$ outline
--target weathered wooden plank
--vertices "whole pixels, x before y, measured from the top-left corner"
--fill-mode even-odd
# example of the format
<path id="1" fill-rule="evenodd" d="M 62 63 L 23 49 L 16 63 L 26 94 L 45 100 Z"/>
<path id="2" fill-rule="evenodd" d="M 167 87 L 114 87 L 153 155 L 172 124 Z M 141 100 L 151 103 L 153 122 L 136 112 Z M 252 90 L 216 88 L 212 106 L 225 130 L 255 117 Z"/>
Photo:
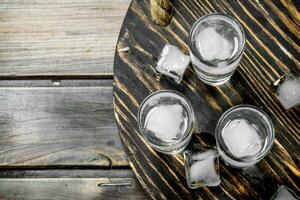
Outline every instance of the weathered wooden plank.
<path id="1" fill-rule="evenodd" d="M 62 0 L 48 1 L 44 0 L 40 1 L 32 0 L 28 1 L 18 0 L 2 0 L 0 6 L 0 76 L 37 75 L 45 75 L 70 74 L 74 75 L 82 74 L 86 75 L 91 74 L 112 74 L 113 56 L 116 43 L 121 25 L 129 4 L 131 0 L 88 0 L 84 1 L 76 0 Z"/>
<path id="2" fill-rule="evenodd" d="M 300 74 L 300 51 L 299 24 L 299 6 L 288 0 L 276 1 L 225 1 L 191 0 L 173 1 L 173 17 L 169 25 L 165 27 L 158 26 L 151 21 L 149 0 L 133 0 L 125 19 L 122 28 L 116 50 L 129 46 L 130 50 L 126 52 L 116 52 L 114 71 L 114 104 L 117 122 L 122 142 L 131 162 L 134 171 L 145 190 L 152 199 L 269 199 L 276 190 L 278 185 L 284 184 L 296 192 L 300 192 L 299 183 L 300 171 L 299 166 L 300 118 L 299 107 L 287 111 L 282 107 L 271 89 L 270 85 L 282 75 L 288 72 Z M 164 155 L 153 150 L 142 136 L 139 130 L 137 122 L 137 115 L 140 104 L 146 96 L 155 91 L 163 89 L 171 89 L 183 93 L 190 101 L 194 109 L 198 127 L 194 132 L 194 136 L 190 144 L 197 143 L 208 145 L 213 145 L 214 138 L 211 139 L 217 122 L 222 113 L 233 106 L 244 103 L 255 105 L 262 108 L 271 118 L 275 126 L 276 134 L 276 139 L 270 153 L 260 162 L 248 171 L 233 169 L 221 161 L 220 169 L 222 182 L 219 187 L 205 187 L 194 190 L 189 189 L 186 183 L 182 155 Z M 188 34 L 194 22 L 202 16 L 214 12 L 226 13 L 236 18 L 244 27 L 247 37 L 245 49 L 240 65 L 230 80 L 221 86 L 213 87 L 206 85 L 198 79 L 192 67 L 188 68 L 181 84 L 176 85 L 171 81 L 163 77 L 159 79 L 153 67 L 164 45 L 169 43 L 177 46 L 189 54 L 188 39 Z M 158 189 L 155 185 L 161 185 Z"/>
<path id="3" fill-rule="evenodd" d="M 84 169 L 75 169 L 77 168 L 71 169 L 0 169 L 0 178 L 115 178 L 130 177 L 128 178 L 134 177 L 133 172 L 131 171 L 129 166 L 122 169 Z"/>
<path id="4" fill-rule="evenodd" d="M 61 81 L 60 86 L 50 81 L 39 85 L 34 81 L 24 82 L 23 84 L 18 81 L 12 83 L 9 81 L 1 82 L 0 95 L 0 168 L 31 167 L 36 168 L 43 167 L 47 168 L 60 167 L 72 167 L 81 166 L 101 168 L 102 167 L 113 167 L 128 166 L 127 160 L 117 133 L 112 104 L 112 86 L 107 84 L 112 81 L 79 81 L 71 80 Z M 16 83 L 18 86 L 11 86 Z"/>
<path id="5" fill-rule="evenodd" d="M 51 171 L 47 170 L 41 171 L 16 170 L 18 171 L 6 171 L 6 175 L 0 171 L 0 199 L 10 200 L 19 199 L 28 199 L 32 200 L 51 199 L 55 200 L 60 199 L 80 199 L 84 200 L 95 199 L 146 199 L 146 196 L 131 170 L 57 170 Z"/>
<path id="6" fill-rule="evenodd" d="M 95 87 L 99 86 L 104 87 L 111 87 L 113 83 L 111 79 L 106 79 L 108 80 L 102 79 L 93 79 L 89 80 L 85 79 L 60 79 L 56 78 L 52 79 L 49 76 L 48 79 L 39 80 L 41 79 L 34 80 L 30 79 L 26 80 L 18 80 L 20 79 L 12 80 L 0 80 L 0 87 L 8 87 L 12 88 L 21 87 L 60 87 L 58 88 L 65 87 Z"/>

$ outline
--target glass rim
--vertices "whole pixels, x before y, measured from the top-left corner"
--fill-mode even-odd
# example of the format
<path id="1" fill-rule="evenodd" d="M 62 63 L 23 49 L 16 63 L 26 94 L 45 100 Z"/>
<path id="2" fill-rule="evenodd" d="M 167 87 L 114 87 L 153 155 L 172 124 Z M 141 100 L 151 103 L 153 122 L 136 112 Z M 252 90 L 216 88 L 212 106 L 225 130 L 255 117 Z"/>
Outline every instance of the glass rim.
<path id="1" fill-rule="evenodd" d="M 224 113 L 223 114 L 218 121 L 215 131 L 215 135 L 217 148 L 221 150 L 224 155 L 230 159 L 237 162 L 248 162 L 259 161 L 264 157 L 265 157 L 272 147 L 275 139 L 275 129 L 272 121 L 270 117 L 260 108 L 252 105 L 246 104 L 240 104 L 229 109 Z M 223 120 L 230 114 L 234 111 L 235 111 L 242 108 L 248 109 L 252 109 L 256 111 L 257 111 L 265 117 L 266 117 L 267 121 L 270 126 L 269 127 L 270 130 L 269 133 L 271 136 L 270 142 L 264 150 L 264 151 L 258 154 L 258 156 L 254 156 L 248 159 L 238 158 L 235 157 L 227 153 L 224 149 L 224 145 L 220 142 L 221 138 L 221 134 L 220 125 Z"/>
<path id="2" fill-rule="evenodd" d="M 138 126 L 140 131 L 143 135 L 143 136 L 150 144 L 155 146 L 156 149 L 158 145 L 151 142 L 144 134 L 145 132 L 143 127 L 142 126 L 142 121 L 141 123 L 142 117 L 141 118 L 142 112 L 142 110 L 145 105 L 150 98 L 156 95 L 163 93 L 171 93 L 177 95 L 183 99 L 188 106 L 188 108 L 190 111 L 189 116 L 190 114 L 191 119 L 189 123 L 189 126 L 185 131 L 183 135 L 185 136 L 182 139 L 182 140 L 175 142 L 167 146 L 178 144 L 186 139 L 190 134 L 193 130 L 195 126 L 195 120 L 194 111 L 192 106 L 188 99 L 181 93 L 179 92 L 178 91 L 165 89 L 166 90 L 162 90 L 156 91 L 148 95 L 142 102 L 139 107 L 137 118 Z"/>
<path id="3" fill-rule="evenodd" d="M 188 41 L 190 49 L 191 52 L 198 61 L 203 63 L 207 65 L 209 67 L 217 67 L 218 65 L 212 63 L 204 60 L 200 58 L 199 57 L 197 53 L 193 47 L 192 42 L 192 38 L 194 30 L 195 30 L 199 23 L 201 23 L 205 18 L 213 16 L 219 16 L 224 17 L 232 21 L 238 26 L 241 31 L 242 45 L 242 47 L 234 56 L 227 60 L 219 62 L 220 63 L 224 63 L 227 65 L 222 68 L 227 68 L 231 67 L 229 65 L 236 61 L 243 53 L 245 46 L 246 38 L 244 30 L 241 24 L 233 17 L 229 15 L 220 13 L 210 13 L 212 14 L 207 14 L 201 17 L 197 20 L 194 23 L 191 29 L 189 34 Z"/>

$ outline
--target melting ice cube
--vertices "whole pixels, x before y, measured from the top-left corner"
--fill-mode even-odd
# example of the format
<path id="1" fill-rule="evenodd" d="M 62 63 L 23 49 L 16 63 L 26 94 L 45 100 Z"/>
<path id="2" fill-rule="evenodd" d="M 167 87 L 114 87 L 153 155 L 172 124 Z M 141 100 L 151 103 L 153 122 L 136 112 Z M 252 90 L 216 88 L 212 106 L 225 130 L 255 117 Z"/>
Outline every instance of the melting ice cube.
<path id="1" fill-rule="evenodd" d="M 216 151 L 212 150 L 206 150 L 208 151 L 194 153 L 191 151 L 187 151 L 184 153 L 185 163 L 185 168 L 188 185 L 191 189 L 196 188 L 204 186 L 217 186 L 220 184 L 219 167 L 218 165 L 219 163 Z"/>
<path id="2" fill-rule="evenodd" d="M 256 128 L 255 129 L 255 125 L 249 123 L 244 119 L 235 119 L 227 123 L 222 132 L 222 136 L 225 144 L 228 148 L 234 157 L 238 158 L 247 157 L 251 157 L 255 155 L 261 150 L 262 146 L 262 142 Z"/>
<path id="3" fill-rule="evenodd" d="M 299 196 L 298 198 L 291 190 L 284 186 L 280 186 L 273 197 L 272 200 L 299 200 Z"/>
<path id="4" fill-rule="evenodd" d="M 223 36 L 216 31 L 216 28 L 211 27 L 207 27 L 207 28 L 201 31 L 197 37 L 197 42 L 196 46 L 198 50 L 202 56 L 204 60 L 208 61 L 219 60 L 225 60 L 229 58 L 236 53 L 233 51 L 238 51 L 235 48 L 236 45 L 232 44 Z M 237 43 L 237 37 L 232 40 L 236 43 Z"/>
<path id="5" fill-rule="evenodd" d="M 183 108 L 181 105 L 175 104 L 173 105 L 162 105 L 152 108 L 148 115 L 145 123 L 145 127 L 147 131 L 151 131 L 155 136 L 156 137 L 162 140 L 170 140 L 175 139 L 179 136 L 185 131 L 184 129 L 186 128 L 186 124 L 183 117 Z"/>
<path id="6" fill-rule="evenodd" d="M 163 48 L 163 49 L 158 62 L 157 63 L 156 70 L 160 73 L 170 77 L 171 78 L 177 83 L 180 83 L 182 79 L 184 73 L 187 67 L 190 62 L 190 58 L 189 56 L 184 54 L 175 46 L 168 44 Z"/>
<path id="7" fill-rule="evenodd" d="M 279 100 L 286 110 L 287 109 L 288 109 L 298 105 L 300 105 L 300 79 L 288 77 L 283 83 L 279 85 L 277 91 Z"/>

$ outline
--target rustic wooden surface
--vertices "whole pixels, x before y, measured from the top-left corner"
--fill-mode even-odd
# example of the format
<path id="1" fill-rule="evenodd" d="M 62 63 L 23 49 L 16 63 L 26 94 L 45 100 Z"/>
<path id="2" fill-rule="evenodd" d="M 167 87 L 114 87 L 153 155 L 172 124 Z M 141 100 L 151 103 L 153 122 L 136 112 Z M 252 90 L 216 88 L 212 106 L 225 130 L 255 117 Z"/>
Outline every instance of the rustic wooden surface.
<path id="1" fill-rule="evenodd" d="M 121 25 L 131 0 L 56 0 L 52 1 L 42 0 L 0 0 L 0 7 L 0 183 L 0 199 L 119 199 L 123 197 L 127 199 L 146 199 L 145 194 L 131 171 L 128 161 L 119 138 L 113 113 L 112 96 L 112 71 L 114 51 Z"/>
<path id="2" fill-rule="evenodd" d="M 0 199 L 12 200 L 19 199 L 34 199 L 38 200 L 45 199 L 51 199 L 55 200 L 60 199 L 74 199 L 78 200 L 95 199 L 109 199 L 107 200 L 116 199 L 145 199 L 145 196 L 131 170 L 56 170 L 52 171 L 46 170 L 41 171 L 37 170 L 31 171 L 19 171 L 7 171 L 4 173 L 0 172 L 1 177 L 0 186 Z"/>
<path id="3" fill-rule="evenodd" d="M 173 1 L 174 16 L 169 26 L 163 27 L 155 25 L 150 18 L 149 0 L 133 0 L 123 24 L 117 46 L 114 67 L 114 108 L 120 135 L 126 152 L 130 160 L 130 164 L 138 179 L 150 198 L 155 199 L 269 199 L 276 190 L 279 185 L 284 184 L 296 192 L 300 192 L 299 184 L 300 176 L 299 162 L 300 154 L 300 108 L 295 108 L 286 112 L 270 90 L 270 84 L 286 72 L 300 73 L 300 25 L 299 2 L 287 0 L 277 1 L 211 1 L 205 0 L 201 1 L 191 0 Z M 171 156 L 158 153 L 149 146 L 139 131 L 137 124 L 137 114 L 139 106 L 144 98 L 151 93 L 161 89 L 174 89 L 184 94 L 190 101 L 194 109 L 198 126 L 195 130 L 192 142 L 210 146 L 214 145 L 213 131 L 217 121 L 221 114 L 232 106 L 244 103 L 252 104 L 260 107 L 269 114 L 275 125 L 276 137 L 272 150 L 263 160 L 253 167 L 246 170 L 237 170 L 230 167 L 221 162 L 221 184 L 217 187 L 206 187 L 194 190 L 188 189 L 184 174 L 183 159 L 181 154 Z M 165 78 L 159 80 L 153 68 L 157 57 L 166 43 L 170 43 L 181 48 L 184 52 L 188 53 L 188 34 L 192 25 L 199 17 L 212 12 L 227 13 L 236 18 L 244 27 L 247 37 L 245 52 L 238 69 L 229 82 L 218 87 L 207 86 L 198 79 L 193 69 L 189 67 L 180 85 L 176 85 Z M 118 48 L 130 47 L 129 52 L 118 52 Z"/>
<path id="4" fill-rule="evenodd" d="M 57 0 L 51 1 L 43 0 L 39 1 L 31 0 L 27 1 L 19 0 L 1 0 L 0 5 L 0 75 L 13 76 L 36 75 L 93 75 L 112 74 L 112 67 L 114 51 L 120 28 L 129 4 L 131 0 L 86 0 L 82 1 L 78 0 Z"/>
<path id="5" fill-rule="evenodd" d="M 88 86 L 80 86 L 80 82 L 76 87 L 70 85 L 75 81 L 69 80 L 68 83 L 61 82 L 60 86 L 56 86 L 49 81 L 51 85 L 24 87 L 20 85 L 17 87 L 8 86 L 0 87 L 0 103 L 1 107 L 0 118 L 0 167 L 55 167 L 53 166 L 69 167 L 73 166 L 104 167 L 108 168 L 115 167 L 128 166 L 127 160 L 117 133 L 113 112 L 112 99 L 112 82 L 103 80 L 92 83 Z"/>
<path id="6" fill-rule="evenodd" d="M 96 80 L 52 80 L 0 80 L 0 100 L 1 104 L 0 115 L 0 199 L 103 199 L 117 199 L 121 197 L 132 199 L 144 199 L 145 195 L 141 187 L 134 177 L 129 165 L 118 135 L 113 113 L 112 96 L 112 81 L 100 79 Z M 97 186 L 103 183 L 112 183 L 104 186 Z"/>

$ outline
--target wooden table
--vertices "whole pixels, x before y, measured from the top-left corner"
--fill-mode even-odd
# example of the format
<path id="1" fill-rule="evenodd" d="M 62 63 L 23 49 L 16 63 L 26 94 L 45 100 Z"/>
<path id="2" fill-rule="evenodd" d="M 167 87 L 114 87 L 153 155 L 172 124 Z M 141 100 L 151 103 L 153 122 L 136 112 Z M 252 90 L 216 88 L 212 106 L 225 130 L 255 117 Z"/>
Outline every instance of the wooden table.
<path id="1" fill-rule="evenodd" d="M 129 46 L 129 52 L 116 52 L 114 71 L 114 103 L 117 121 L 121 139 L 133 170 L 147 193 L 153 199 L 270 199 L 280 184 L 287 186 L 296 192 L 300 194 L 300 145 L 300 107 L 286 111 L 280 104 L 270 86 L 276 80 L 284 74 L 290 72 L 300 75 L 300 23 L 299 4 L 289 0 L 273 1 L 251 1 L 187 0 L 173 0 L 174 17 L 167 27 L 156 26 L 150 19 L 150 6 L 148 0 L 133 0 L 124 21 L 117 46 L 117 50 Z M 194 109 L 197 123 L 191 143 L 214 146 L 214 139 L 213 134 L 217 121 L 223 112 L 235 105 L 246 103 L 261 107 L 271 118 L 275 126 L 276 138 L 270 153 L 254 167 L 244 170 L 236 170 L 220 162 L 221 182 L 219 187 L 206 187 L 192 190 L 187 187 L 184 170 L 182 154 L 164 155 L 153 150 L 140 133 L 137 123 L 137 115 L 140 104 L 146 96 L 153 92 L 163 89 L 171 89 L 183 93 L 190 101 Z M 232 15 L 243 25 L 247 38 L 244 54 L 240 64 L 230 81 L 218 87 L 211 87 L 206 85 L 198 79 L 193 69 L 189 67 L 181 84 L 177 85 L 164 78 L 159 79 L 153 67 L 164 45 L 169 43 L 177 46 L 188 54 L 188 34 L 193 23 L 202 16 L 213 12 L 226 13 Z"/>
<path id="2" fill-rule="evenodd" d="M 129 4 L 130 0 L 54 0 L 50 1 L 44 0 L 39 1 L 31 0 L 0 0 L 0 137 L 0 199 L 116 199 L 121 197 L 127 199 L 144 199 L 145 195 L 130 168 L 118 135 L 114 117 L 112 101 L 113 94 L 112 83 L 112 75 L 114 51 L 120 28 Z"/>

